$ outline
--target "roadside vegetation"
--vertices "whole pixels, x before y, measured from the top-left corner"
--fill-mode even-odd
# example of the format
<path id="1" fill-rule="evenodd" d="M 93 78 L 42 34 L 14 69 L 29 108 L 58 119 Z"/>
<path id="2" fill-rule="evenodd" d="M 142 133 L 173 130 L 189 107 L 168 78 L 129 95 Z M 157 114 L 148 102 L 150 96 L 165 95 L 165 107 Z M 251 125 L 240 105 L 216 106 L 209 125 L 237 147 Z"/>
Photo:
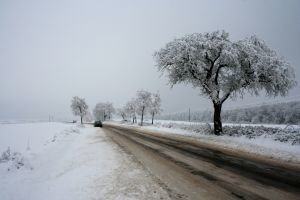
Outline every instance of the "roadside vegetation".
<path id="1" fill-rule="evenodd" d="M 300 100 L 295 102 L 279 103 L 266 105 L 256 106 L 245 108 L 226 110 L 223 111 L 221 116 L 223 122 L 228 123 L 234 123 L 241 124 L 239 123 L 258 124 L 285 124 L 300 125 Z M 205 111 L 192 111 L 189 113 L 188 111 L 169 114 L 160 115 L 159 119 L 165 120 L 184 121 L 189 121 L 200 122 L 208 122 L 208 123 L 212 121 L 213 113 L 212 111 L 207 110 Z"/>
<path id="2" fill-rule="evenodd" d="M 132 121 L 132 123 L 137 123 L 137 116 L 141 117 L 140 121 L 140 125 L 143 126 L 145 116 L 147 116 L 147 115 L 151 117 L 151 121 L 152 125 L 154 122 L 154 118 L 161 113 L 162 109 L 161 108 L 161 98 L 159 92 L 153 93 L 151 93 L 145 90 L 140 90 L 136 92 L 136 97 L 128 101 L 123 108 L 119 108 L 118 110 L 118 114 L 122 117 L 123 121 Z"/>
<path id="3" fill-rule="evenodd" d="M 81 98 L 77 96 L 74 96 L 72 100 L 71 107 L 72 111 L 75 116 L 80 116 L 81 124 L 83 124 L 83 121 L 84 115 L 85 117 L 88 113 L 88 105 L 86 103 L 84 98 Z"/>

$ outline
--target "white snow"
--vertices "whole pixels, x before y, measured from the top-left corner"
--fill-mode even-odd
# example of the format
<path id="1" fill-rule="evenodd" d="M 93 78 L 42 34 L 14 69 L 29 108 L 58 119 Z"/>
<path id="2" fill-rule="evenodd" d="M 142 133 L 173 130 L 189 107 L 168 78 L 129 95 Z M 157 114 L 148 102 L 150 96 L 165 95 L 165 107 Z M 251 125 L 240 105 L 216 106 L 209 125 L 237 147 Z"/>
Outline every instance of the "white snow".
<path id="1" fill-rule="evenodd" d="M 11 200 L 70 199 L 75 200 L 98 199 L 168 199 L 167 193 L 156 183 L 154 178 L 137 162 L 130 156 L 123 151 L 105 135 L 102 129 L 93 127 L 88 125 L 84 127 L 74 124 L 60 123 L 31 123 L 15 124 L 0 124 L 0 200 Z M 5 156 L 3 157 L 1 152 L 6 152 Z M 6 153 L 9 146 L 10 154 Z"/>
<path id="2" fill-rule="evenodd" d="M 115 121 L 109 123 L 116 123 L 123 126 L 132 126 L 137 127 L 143 129 L 156 131 L 163 134 L 175 134 L 180 136 L 191 137 L 204 143 L 221 146 L 220 147 L 238 151 L 242 151 L 264 156 L 271 158 L 278 159 L 291 162 L 300 164 L 300 148 L 299 144 L 293 145 L 288 142 L 284 142 L 276 141 L 270 136 L 264 134 L 256 136 L 252 138 L 247 137 L 242 135 L 232 136 L 227 135 L 217 136 L 205 132 L 205 130 L 197 130 L 198 126 L 196 125 L 201 125 L 200 128 L 204 127 L 205 123 L 193 122 L 178 121 L 162 120 L 156 120 L 153 126 L 149 122 L 144 124 L 146 125 L 142 127 L 136 125 L 132 125 L 132 123 L 128 122 L 127 123 Z M 249 127 L 255 127 L 278 128 L 285 129 L 288 125 L 271 125 L 253 124 Z M 248 125 L 244 124 L 225 124 L 225 125 L 234 127 L 238 126 L 242 127 L 246 130 Z M 295 125 L 293 126 L 289 126 L 288 128 L 299 128 L 299 126 Z M 213 127 L 212 124 L 209 126 Z"/>

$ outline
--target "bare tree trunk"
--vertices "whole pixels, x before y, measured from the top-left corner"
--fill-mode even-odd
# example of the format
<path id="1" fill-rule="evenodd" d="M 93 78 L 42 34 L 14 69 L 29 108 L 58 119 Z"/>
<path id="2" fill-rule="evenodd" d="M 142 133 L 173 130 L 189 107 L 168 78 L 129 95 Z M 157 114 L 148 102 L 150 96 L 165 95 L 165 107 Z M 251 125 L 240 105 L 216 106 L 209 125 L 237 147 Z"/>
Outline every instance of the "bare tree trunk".
<path id="1" fill-rule="evenodd" d="M 154 112 L 152 112 L 152 126 L 153 124 L 154 116 Z"/>
<path id="2" fill-rule="evenodd" d="M 79 108 L 81 120 L 81 124 L 83 124 L 82 117 L 83 119 L 83 115 L 81 107 L 79 105 L 78 109 Z"/>
<path id="3" fill-rule="evenodd" d="M 214 134 L 216 135 L 220 135 L 222 131 L 221 113 L 222 105 L 223 104 L 218 104 L 214 103 Z"/>
<path id="4" fill-rule="evenodd" d="M 144 106 L 142 110 L 141 121 L 141 126 L 143 126 L 143 119 L 144 111 L 145 107 Z"/>

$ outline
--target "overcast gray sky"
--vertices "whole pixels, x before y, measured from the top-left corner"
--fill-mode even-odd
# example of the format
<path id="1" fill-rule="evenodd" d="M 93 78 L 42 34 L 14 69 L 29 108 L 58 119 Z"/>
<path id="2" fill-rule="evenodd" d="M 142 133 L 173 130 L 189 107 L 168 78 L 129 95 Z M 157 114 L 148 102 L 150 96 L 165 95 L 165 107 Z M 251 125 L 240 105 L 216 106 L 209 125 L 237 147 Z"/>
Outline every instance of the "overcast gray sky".
<path id="1" fill-rule="evenodd" d="M 270 0 L 224 0 L 190 1 L 186 0 L 116 1 L 88 1 L 63 0 L 41 1 L 21 1 L 0 0 L 0 119 L 48 118 L 49 113 L 57 118 L 71 117 L 70 103 L 72 96 L 77 95 L 85 98 L 91 109 L 95 106 L 96 102 L 111 101 L 117 107 L 121 106 L 128 100 L 135 96 L 136 90 L 145 89 L 153 92 L 160 91 L 163 103 L 163 108 L 166 113 L 187 110 L 190 106 L 191 110 L 203 110 L 211 107 L 210 102 L 199 95 L 198 91 L 188 86 L 177 86 L 170 90 L 165 77 L 161 77 L 155 66 L 152 55 L 157 50 L 173 39 L 195 32 L 209 32 L 223 29 L 230 33 L 230 39 L 237 40 L 255 34 L 266 41 L 269 46 L 276 50 L 288 60 L 295 68 L 297 80 L 300 84 L 300 24 L 300 1 L 284 0 L 280 1 Z M 263 97 L 249 97 L 232 102 L 226 102 L 226 107 L 242 106 L 267 102 L 294 100 L 299 100 L 300 88 L 299 84 L 286 98 L 270 99 Z"/>

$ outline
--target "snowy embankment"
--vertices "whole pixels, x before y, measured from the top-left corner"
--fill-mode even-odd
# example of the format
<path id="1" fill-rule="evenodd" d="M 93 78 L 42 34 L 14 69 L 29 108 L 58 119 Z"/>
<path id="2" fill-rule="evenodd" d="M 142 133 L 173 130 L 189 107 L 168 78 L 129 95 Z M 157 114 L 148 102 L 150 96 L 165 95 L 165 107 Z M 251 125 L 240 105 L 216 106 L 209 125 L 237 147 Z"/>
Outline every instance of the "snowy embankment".
<path id="1" fill-rule="evenodd" d="M 113 122 L 115 123 L 127 126 L 133 126 L 148 130 L 157 131 L 163 134 L 174 134 L 191 138 L 210 145 L 216 145 L 220 147 L 236 151 L 241 151 L 253 154 L 295 163 L 296 164 L 300 164 L 300 127 L 297 125 L 288 126 L 284 125 L 238 124 L 223 124 L 223 135 L 219 136 L 213 135 L 213 124 L 194 122 L 160 120 L 156 120 L 153 126 L 147 120 L 143 127 L 138 126 L 128 122 Z"/>
<path id="2" fill-rule="evenodd" d="M 0 124 L 0 200 L 13 200 L 68 199 L 76 200 L 99 199 L 168 199 L 167 193 L 159 186 L 148 172 L 139 164 L 133 161 L 131 157 L 120 149 L 117 145 L 110 140 L 100 128 L 95 128 L 88 125 L 84 127 L 75 124 L 59 123 L 24 123 L 20 124 L 8 123 Z"/>

